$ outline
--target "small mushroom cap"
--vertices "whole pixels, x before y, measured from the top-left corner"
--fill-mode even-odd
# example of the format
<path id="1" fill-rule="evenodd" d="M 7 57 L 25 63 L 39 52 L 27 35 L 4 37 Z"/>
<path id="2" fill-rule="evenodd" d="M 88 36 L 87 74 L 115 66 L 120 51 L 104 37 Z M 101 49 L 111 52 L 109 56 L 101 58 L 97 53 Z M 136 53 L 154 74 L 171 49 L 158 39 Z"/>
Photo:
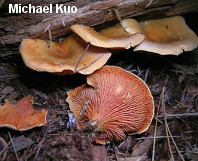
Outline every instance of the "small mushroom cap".
<path id="1" fill-rule="evenodd" d="M 87 84 L 83 85 L 79 87 L 74 90 L 68 92 L 68 96 L 67 101 L 71 110 L 74 114 L 77 119 L 77 125 L 78 129 L 85 127 L 88 123 L 95 127 L 95 131 L 97 134 L 96 142 L 103 144 L 106 142 L 114 140 L 122 140 L 126 137 L 125 133 L 131 134 L 135 134 L 144 132 L 149 126 L 152 120 L 154 112 L 154 105 L 152 96 L 146 84 L 139 78 L 133 74 L 119 67 L 111 66 L 103 66 L 102 68 L 87 76 Z"/>
<path id="2" fill-rule="evenodd" d="M 33 97 L 28 96 L 20 100 L 16 105 L 10 104 L 11 103 L 7 100 L 6 100 L 4 105 L 0 105 L 0 127 L 7 127 L 16 130 L 22 131 L 45 125 L 47 121 L 46 122 L 47 111 L 45 110 L 38 111 L 38 110 L 33 109 L 32 105 L 33 101 Z"/>
<path id="3" fill-rule="evenodd" d="M 125 31 L 123 27 L 119 24 L 116 24 L 112 26 L 107 28 L 100 31 L 100 34 L 108 38 L 114 38 L 112 39 L 116 38 L 125 37 L 129 37 L 131 34 Z"/>
<path id="4" fill-rule="evenodd" d="M 144 33 L 143 29 L 140 23 L 134 19 L 125 19 L 121 21 L 121 24 L 125 31 L 132 35 L 133 34 L 140 32 L 138 33 Z"/>
<path id="5" fill-rule="evenodd" d="M 179 16 L 175 16 L 175 17 L 166 18 L 155 20 L 151 20 L 139 23 L 139 24 L 133 20 L 123 20 L 123 26 L 125 30 L 132 34 L 136 32 L 140 32 L 141 29 L 143 31 L 142 32 L 145 36 L 146 37 L 144 41 L 140 44 L 134 48 L 134 51 L 142 50 L 161 54 L 162 55 L 167 55 L 169 54 L 178 55 L 184 51 L 189 51 L 195 49 L 198 45 L 198 39 L 195 33 L 187 26 L 183 17 Z"/>
<path id="6" fill-rule="evenodd" d="M 79 25 L 73 25 L 72 27 L 71 25 L 71 30 L 77 34 L 83 39 L 91 44 L 95 46 L 106 48 L 123 48 L 127 49 L 131 47 L 133 47 L 137 45 L 143 41 L 144 39 L 144 35 L 140 33 L 136 33 L 133 35 L 126 35 L 119 37 L 109 38 L 104 35 L 103 35 L 100 33 L 99 33 L 87 26 Z"/>
<path id="7" fill-rule="evenodd" d="M 105 50 L 91 45 L 86 52 L 79 64 L 78 63 L 81 56 L 85 50 L 88 44 L 77 35 L 71 35 L 63 41 L 59 43 L 37 39 L 24 39 L 21 44 L 20 48 L 20 52 L 25 63 L 28 67 L 37 71 L 43 71 L 55 73 L 72 74 L 76 72 L 83 74 L 89 74 L 103 66 L 111 56 L 111 53 Z M 77 63 L 78 65 L 77 71 L 75 71 Z"/>

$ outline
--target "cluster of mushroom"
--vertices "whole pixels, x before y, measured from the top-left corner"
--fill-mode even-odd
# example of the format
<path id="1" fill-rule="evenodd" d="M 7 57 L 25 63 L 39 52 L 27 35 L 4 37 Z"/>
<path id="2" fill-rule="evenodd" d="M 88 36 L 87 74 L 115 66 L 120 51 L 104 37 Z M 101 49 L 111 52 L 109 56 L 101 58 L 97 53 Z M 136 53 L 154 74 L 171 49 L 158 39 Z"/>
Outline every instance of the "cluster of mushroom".
<path id="1" fill-rule="evenodd" d="M 105 36 L 86 26 L 80 25 L 72 25 L 71 30 L 75 32 L 68 37 L 63 41 L 59 43 L 37 39 L 24 39 L 21 44 L 20 52 L 24 61 L 27 66 L 37 71 L 43 71 L 56 73 L 69 74 L 79 73 L 84 74 L 90 74 L 104 65 L 111 56 L 111 52 L 103 48 L 129 48 L 134 46 L 138 44 L 143 41 L 144 37 L 141 33 L 138 33 L 126 36 L 122 36 L 118 38 L 109 38 Z"/>
<path id="2" fill-rule="evenodd" d="M 72 74 L 77 73 L 86 74 L 90 74 L 104 65 L 111 56 L 111 52 L 106 49 L 128 49 L 135 46 L 134 51 L 143 50 L 164 55 L 170 54 L 177 55 L 185 51 L 192 50 L 198 46 L 198 39 L 195 33 L 187 26 L 183 17 L 179 16 L 155 20 L 151 20 L 143 22 L 138 22 L 133 19 L 128 19 L 122 20 L 119 24 L 101 31 L 102 32 L 97 32 L 89 27 L 81 25 L 75 25 L 71 26 L 71 30 L 75 33 L 72 34 L 63 41 L 58 43 L 51 41 L 46 41 L 38 39 L 24 39 L 21 44 L 20 52 L 24 61 L 27 66 L 37 71 L 54 72 L 52 73 Z"/>
<path id="3" fill-rule="evenodd" d="M 143 50 L 164 55 L 169 54 L 177 55 L 185 51 L 192 50 L 198 46 L 198 39 L 196 35 L 186 24 L 184 19 L 178 16 L 156 20 L 151 20 L 143 22 L 138 22 L 133 19 L 128 19 L 121 21 L 121 23 L 114 26 L 98 32 L 86 26 L 80 25 L 74 25 L 70 27 L 74 33 L 60 43 L 35 39 L 24 39 L 21 44 L 20 52 L 26 65 L 31 68 L 38 71 L 44 71 L 56 73 L 71 74 L 78 73 L 87 74 L 87 83 L 73 90 L 68 92 L 68 96 L 67 101 L 71 110 L 77 119 L 77 125 L 78 129 L 91 125 L 94 129 L 96 136 L 95 142 L 103 144 L 109 141 L 116 140 L 122 140 L 129 134 L 142 133 L 148 128 L 152 120 L 154 112 L 154 105 L 152 96 L 148 87 L 142 80 L 133 74 L 121 68 L 113 66 L 106 66 L 102 67 L 107 61 L 112 53 L 106 49 L 127 49 L 135 46 L 134 51 Z"/>

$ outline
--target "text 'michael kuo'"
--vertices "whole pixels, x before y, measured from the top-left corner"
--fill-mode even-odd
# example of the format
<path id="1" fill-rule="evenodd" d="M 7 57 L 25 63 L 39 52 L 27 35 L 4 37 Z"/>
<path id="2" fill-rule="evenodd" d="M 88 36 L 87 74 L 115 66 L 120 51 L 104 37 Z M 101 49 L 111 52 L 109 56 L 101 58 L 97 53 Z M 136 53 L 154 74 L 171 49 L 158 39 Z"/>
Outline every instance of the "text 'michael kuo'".
<path id="1" fill-rule="evenodd" d="M 77 11 L 77 7 L 75 6 L 65 6 L 62 4 L 55 4 L 54 7 L 55 5 L 55 10 L 53 10 L 53 6 L 54 5 L 50 4 L 47 6 L 34 6 L 30 4 L 22 6 L 21 4 L 9 4 L 9 13 L 51 13 L 55 12 L 56 13 L 76 13 Z"/>

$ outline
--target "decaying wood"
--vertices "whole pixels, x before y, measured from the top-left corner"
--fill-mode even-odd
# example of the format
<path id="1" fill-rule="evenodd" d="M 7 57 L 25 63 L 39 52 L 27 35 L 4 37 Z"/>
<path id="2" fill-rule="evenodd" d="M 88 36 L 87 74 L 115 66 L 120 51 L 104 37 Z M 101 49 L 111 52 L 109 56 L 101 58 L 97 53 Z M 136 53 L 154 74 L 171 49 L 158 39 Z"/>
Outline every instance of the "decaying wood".
<path id="1" fill-rule="evenodd" d="M 40 0 L 36 1 L 28 0 L 7 0 L 3 7 L 3 11 L 0 15 L 0 48 L 1 46 L 0 52 L 7 50 L 5 48 L 9 48 L 9 45 L 15 44 L 19 44 L 24 38 L 32 38 L 49 39 L 49 30 L 51 33 L 52 39 L 62 36 L 70 32 L 70 26 L 74 24 L 82 24 L 93 27 L 102 24 L 107 25 L 106 21 L 107 22 L 115 20 L 118 22 L 117 17 L 114 11 L 115 8 L 119 11 L 121 18 L 133 17 L 141 20 L 145 19 L 163 17 L 182 14 L 192 12 L 198 11 L 198 0 L 132 0 L 89 0 L 85 1 L 81 0 L 73 1 L 53 0 L 55 1 L 47 0 Z M 55 12 L 46 14 L 8 14 L 8 4 L 12 4 L 16 3 L 26 5 L 30 3 L 35 6 L 42 6 L 52 4 L 63 4 L 69 6 L 77 6 L 78 10 L 77 13 L 63 14 L 56 14 Z M 3 48 L 5 50 L 1 50 Z"/>

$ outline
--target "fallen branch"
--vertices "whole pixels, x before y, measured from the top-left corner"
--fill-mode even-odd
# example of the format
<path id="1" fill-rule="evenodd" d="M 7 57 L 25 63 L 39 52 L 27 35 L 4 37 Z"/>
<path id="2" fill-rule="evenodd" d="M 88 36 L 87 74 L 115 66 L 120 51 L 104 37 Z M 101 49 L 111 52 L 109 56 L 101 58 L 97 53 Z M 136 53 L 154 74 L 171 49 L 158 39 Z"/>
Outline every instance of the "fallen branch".
<path id="1" fill-rule="evenodd" d="M 159 0 L 153 1 L 149 0 L 137 0 L 133 1 L 129 0 L 111 0 L 105 1 L 93 0 L 73 2 L 69 1 L 64 2 L 61 0 L 54 0 L 53 2 L 49 0 L 44 1 L 17 0 L 19 1 L 15 2 L 8 0 L 4 7 L 4 13 L 1 13 L 0 19 L 1 25 L 0 29 L 5 32 L 0 36 L 0 41 L 3 46 L 9 44 L 19 43 L 22 39 L 27 38 L 34 38 L 49 39 L 49 34 L 46 30 L 50 31 L 50 35 L 53 39 L 61 36 L 66 34 L 70 32 L 70 26 L 77 23 L 82 24 L 89 26 L 94 26 L 105 23 L 117 19 L 117 17 L 114 11 L 115 9 L 119 11 L 121 18 L 135 17 L 139 19 L 146 19 L 159 17 L 163 17 L 187 13 L 198 10 L 198 0 Z M 40 6 L 52 4 L 53 5 L 62 3 L 67 6 L 77 6 L 78 10 L 76 13 L 68 14 L 58 14 L 54 13 L 38 14 L 8 14 L 8 3 L 21 3 L 22 5 L 26 5 L 30 3 L 35 6 L 42 5 Z"/>

